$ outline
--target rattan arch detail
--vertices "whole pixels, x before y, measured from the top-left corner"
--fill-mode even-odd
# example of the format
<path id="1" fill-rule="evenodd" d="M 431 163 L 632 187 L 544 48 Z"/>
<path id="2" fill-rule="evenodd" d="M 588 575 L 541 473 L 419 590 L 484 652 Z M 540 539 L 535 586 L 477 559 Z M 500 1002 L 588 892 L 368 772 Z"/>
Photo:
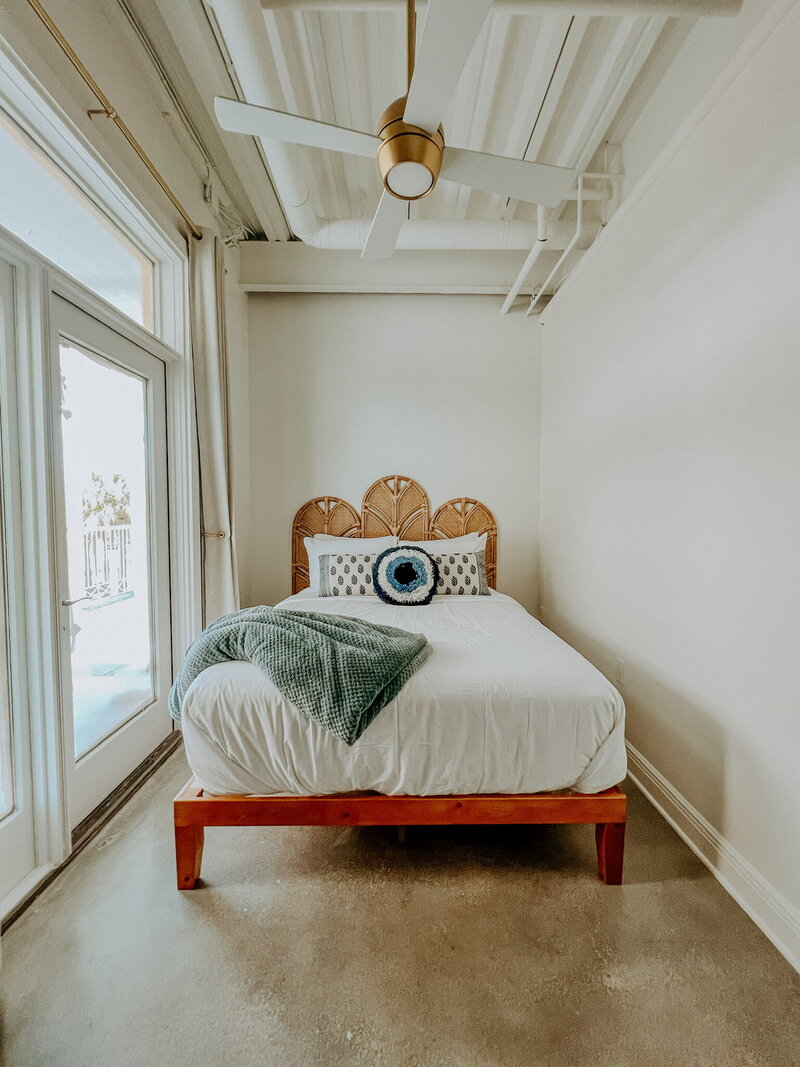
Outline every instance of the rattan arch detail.
<path id="1" fill-rule="evenodd" d="M 487 534 L 485 558 L 487 581 L 490 587 L 496 588 L 496 564 L 497 530 L 495 519 L 491 512 L 480 502 L 471 498 L 455 498 L 440 506 L 433 515 L 429 528 L 431 538 L 445 538 L 461 536 L 468 533 Z"/>
<path id="2" fill-rule="evenodd" d="M 405 476 L 393 475 L 379 479 L 369 487 L 363 497 L 360 516 L 356 509 L 341 498 L 328 496 L 315 498 L 302 505 L 295 515 L 292 527 L 292 592 L 296 593 L 309 586 L 308 563 L 303 538 L 322 533 L 355 538 L 394 535 L 406 540 L 431 540 L 459 536 L 471 532 L 487 534 L 486 557 L 487 581 L 491 588 L 496 588 L 497 527 L 493 514 L 484 504 L 472 498 L 454 498 L 441 505 L 431 519 L 428 495 L 416 481 Z"/>
<path id="3" fill-rule="evenodd" d="M 308 560 L 303 541 L 303 537 L 312 537 L 321 533 L 337 536 L 357 537 L 361 536 L 361 526 L 359 514 L 348 502 L 336 497 L 325 496 L 310 500 L 299 509 L 295 516 L 292 527 L 292 592 L 295 593 L 309 586 Z"/>
<path id="4" fill-rule="evenodd" d="M 362 536 L 373 537 L 392 535 L 408 540 L 423 540 L 428 538 L 429 522 L 429 501 L 426 493 L 416 481 L 403 476 L 388 476 L 375 481 L 364 494 L 361 514 Z"/>

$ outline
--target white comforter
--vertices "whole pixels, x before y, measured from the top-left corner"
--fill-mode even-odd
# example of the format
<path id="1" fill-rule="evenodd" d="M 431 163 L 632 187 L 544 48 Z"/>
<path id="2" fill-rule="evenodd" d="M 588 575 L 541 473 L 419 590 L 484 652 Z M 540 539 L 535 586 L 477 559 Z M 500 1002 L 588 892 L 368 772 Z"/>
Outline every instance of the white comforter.
<path id="1" fill-rule="evenodd" d="M 197 678 L 186 694 L 182 715 L 185 744 L 190 765 L 204 790 L 217 794 L 320 794 L 363 790 L 415 795 L 540 792 L 570 787 L 585 793 L 597 792 L 620 782 L 625 777 L 624 704 L 614 687 L 579 654 L 532 617 L 512 598 L 495 592 L 489 597 L 437 597 L 426 607 L 392 607 L 374 597 L 320 598 L 306 591 L 281 603 L 293 609 L 349 615 L 426 634 L 433 646 L 433 654 L 351 748 L 303 715 L 254 664 L 236 661 L 210 667 Z"/>

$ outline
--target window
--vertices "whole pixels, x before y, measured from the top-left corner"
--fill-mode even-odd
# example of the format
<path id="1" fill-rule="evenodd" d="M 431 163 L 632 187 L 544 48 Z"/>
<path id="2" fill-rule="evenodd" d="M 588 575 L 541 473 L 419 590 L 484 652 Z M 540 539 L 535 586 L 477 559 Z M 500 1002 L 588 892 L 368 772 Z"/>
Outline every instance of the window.
<path id="1" fill-rule="evenodd" d="M 83 193 L 63 172 L 56 168 L 43 152 L 0 112 L 0 224 L 83 284 L 147 329 L 153 330 L 154 265 Z"/>

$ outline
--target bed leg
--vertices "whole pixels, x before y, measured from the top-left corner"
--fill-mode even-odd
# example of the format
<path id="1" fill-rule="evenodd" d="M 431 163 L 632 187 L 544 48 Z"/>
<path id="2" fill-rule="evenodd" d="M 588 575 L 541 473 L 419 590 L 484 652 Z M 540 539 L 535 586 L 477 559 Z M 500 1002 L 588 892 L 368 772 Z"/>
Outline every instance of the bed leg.
<path id="1" fill-rule="evenodd" d="M 182 890 L 191 890 L 196 888 L 200 875 L 204 842 L 204 826 L 176 826 L 175 831 L 176 864 L 177 870 L 177 889 Z"/>
<path id="2" fill-rule="evenodd" d="M 397 825 L 397 836 L 398 844 L 402 845 L 406 845 L 407 835 L 407 830 L 406 826 L 402 825 Z"/>
<path id="3" fill-rule="evenodd" d="M 606 823 L 596 824 L 596 841 L 599 877 L 608 885 L 622 885 L 622 879 L 625 829 L 625 822 L 620 823 Z"/>

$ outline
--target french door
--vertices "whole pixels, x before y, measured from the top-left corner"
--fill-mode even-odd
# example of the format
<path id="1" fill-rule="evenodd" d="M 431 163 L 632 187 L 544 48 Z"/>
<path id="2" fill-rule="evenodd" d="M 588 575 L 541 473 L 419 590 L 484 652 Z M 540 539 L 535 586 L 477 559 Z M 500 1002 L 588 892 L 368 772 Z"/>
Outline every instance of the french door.
<path id="1" fill-rule="evenodd" d="M 54 447 L 62 731 L 69 826 L 75 828 L 167 735 L 172 727 L 166 704 L 171 675 L 170 603 L 165 366 L 156 356 L 59 296 L 52 296 L 54 413 L 56 426 Z"/>

